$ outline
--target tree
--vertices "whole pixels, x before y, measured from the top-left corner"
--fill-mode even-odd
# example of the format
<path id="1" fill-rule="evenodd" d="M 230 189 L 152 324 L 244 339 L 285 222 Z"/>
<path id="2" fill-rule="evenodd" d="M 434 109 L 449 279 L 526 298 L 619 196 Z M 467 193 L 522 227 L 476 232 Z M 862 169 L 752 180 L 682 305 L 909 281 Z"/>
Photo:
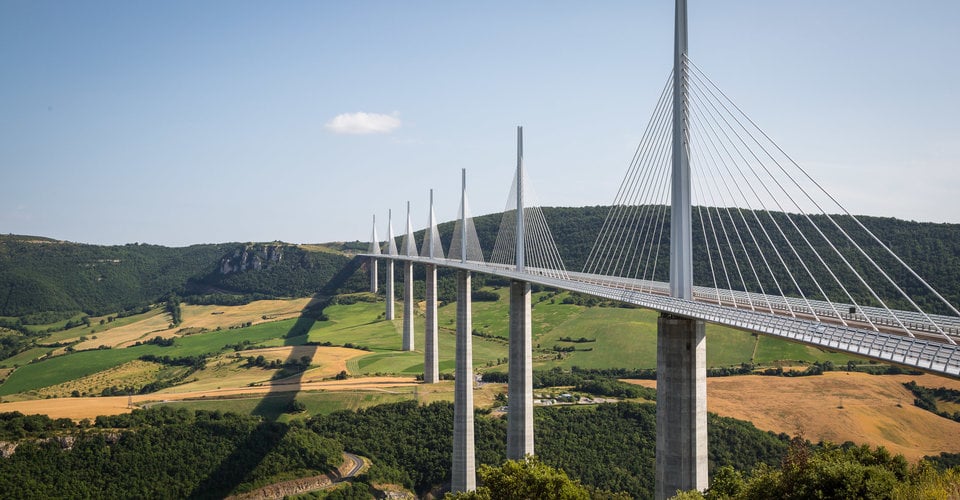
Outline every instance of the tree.
<path id="1" fill-rule="evenodd" d="M 591 498 L 590 492 L 578 482 L 570 479 L 563 471 L 547 466 L 534 457 L 519 461 L 509 460 L 499 467 L 481 465 L 478 471 L 479 478 L 482 485 L 476 491 L 450 495 L 445 498 L 452 499 L 503 500 L 545 498 L 567 500 L 587 500 Z"/>
<path id="2" fill-rule="evenodd" d="M 306 405 L 302 402 L 295 399 L 289 403 L 286 413 L 300 413 L 306 411 Z"/>

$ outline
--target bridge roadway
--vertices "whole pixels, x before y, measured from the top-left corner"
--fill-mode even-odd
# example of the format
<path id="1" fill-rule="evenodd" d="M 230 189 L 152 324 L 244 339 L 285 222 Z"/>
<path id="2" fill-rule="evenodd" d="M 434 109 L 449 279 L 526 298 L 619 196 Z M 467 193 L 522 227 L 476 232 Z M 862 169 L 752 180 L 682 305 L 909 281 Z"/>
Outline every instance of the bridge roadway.
<path id="1" fill-rule="evenodd" d="M 834 351 L 838 351 L 960 379 L 960 347 L 955 342 L 960 336 L 960 319 L 946 316 L 929 316 L 945 334 L 941 335 L 921 314 L 895 310 L 892 317 L 885 309 L 862 307 L 851 313 L 849 306 L 824 302 L 701 287 L 695 287 L 694 301 L 669 297 L 669 285 L 665 283 L 526 267 L 526 272 L 517 272 L 513 266 L 489 263 L 399 255 L 361 254 L 365 258 L 389 259 L 442 266 L 498 276 L 623 302 L 658 311 L 785 339 Z M 915 337 L 908 336 L 899 323 L 907 327 Z M 871 329 L 868 319 L 881 331 Z"/>

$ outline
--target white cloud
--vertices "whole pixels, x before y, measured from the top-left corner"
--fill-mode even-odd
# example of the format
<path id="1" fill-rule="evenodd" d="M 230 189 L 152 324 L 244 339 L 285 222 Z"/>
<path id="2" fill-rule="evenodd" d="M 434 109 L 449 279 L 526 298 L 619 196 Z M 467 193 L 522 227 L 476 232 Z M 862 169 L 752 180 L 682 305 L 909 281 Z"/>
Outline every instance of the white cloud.
<path id="1" fill-rule="evenodd" d="M 401 122 L 396 113 L 390 115 L 374 113 L 358 112 L 354 113 L 346 113 L 338 115 L 325 124 L 326 128 L 335 133 L 340 134 L 366 134 L 389 133 L 401 126 Z"/>

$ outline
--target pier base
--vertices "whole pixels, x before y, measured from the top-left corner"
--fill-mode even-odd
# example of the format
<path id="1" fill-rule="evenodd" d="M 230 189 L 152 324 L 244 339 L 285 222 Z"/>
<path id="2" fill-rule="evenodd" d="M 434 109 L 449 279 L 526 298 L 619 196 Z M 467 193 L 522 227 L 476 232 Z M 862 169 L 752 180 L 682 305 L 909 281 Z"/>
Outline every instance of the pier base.
<path id="1" fill-rule="evenodd" d="M 511 281 L 510 290 L 508 412 L 507 459 L 518 460 L 534 454 L 532 370 L 531 321 L 531 290 L 529 282 Z"/>
<path id="2" fill-rule="evenodd" d="M 656 448 L 655 499 L 662 500 L 674 496 L 677 492 L 695 489 L 702 491 L 708 487 L 708 471 L 706 405 L 706 341 L 703 321 L 669 315 L 662 313 L 658 319 L 657 354 L 657 396 L 656 415 L 657 435 Z"/>

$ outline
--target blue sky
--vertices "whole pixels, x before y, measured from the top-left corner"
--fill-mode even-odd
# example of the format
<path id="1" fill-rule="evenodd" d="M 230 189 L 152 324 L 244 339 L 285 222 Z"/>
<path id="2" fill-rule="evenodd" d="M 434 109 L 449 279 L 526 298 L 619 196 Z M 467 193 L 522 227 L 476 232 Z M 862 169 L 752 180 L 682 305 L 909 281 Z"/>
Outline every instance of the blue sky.
<path id="1" fill-rule="evenodd" d="M 67 2 L 0 0 L 0 233 L 32 234 L 88 243 L 146 242 L 170 245 L 231 241 L 315 242 L 369 238 L 371 214 L 377 213 L 383 237 L 387 210 L 394 209 L 396 231 L 402 230 L 406 200 L 412 201 L 414 226 L 426 224 L 428 189 L 434 187 L 439 220 L 456 217 L 461 168 L 467 168 L 469 195 L 474 216 L 503 209 L 515 160 L 515 126 L 524 125 L 526 169 L 544 206 L 607 205 L 613 197 L 672 65 L 673 4 L 670 0 L 589 2 L 312 1 L 308 2 Z M 960 223 L 960 34 L 960 3 L 949 1 L 690 1 L 690 57 L 768 133 L 853 213 Z M 350 126 L 375 126 L 377 133 L 357 134 Z"/>

